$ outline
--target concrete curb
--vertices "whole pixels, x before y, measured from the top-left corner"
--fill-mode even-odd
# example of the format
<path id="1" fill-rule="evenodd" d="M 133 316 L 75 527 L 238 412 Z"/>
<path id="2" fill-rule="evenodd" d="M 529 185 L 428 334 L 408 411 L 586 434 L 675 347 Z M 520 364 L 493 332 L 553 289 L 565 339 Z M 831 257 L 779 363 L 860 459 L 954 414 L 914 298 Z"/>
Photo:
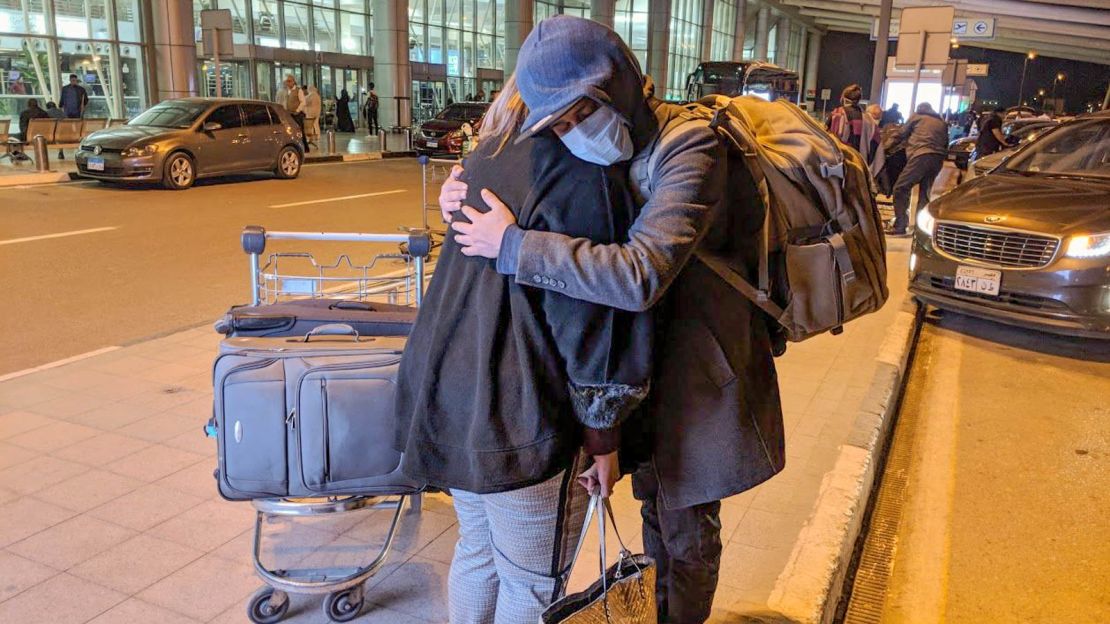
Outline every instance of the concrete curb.
<path id="1" fill-rule="evenodd" d="M 30 172 L 17 174 L 5 175 L 0 176 L 0 187 L 50 184 L 71 181 L 70 174 L 66 172 L 50 171 L 45 172 Z"/>
<path id="2" fill-rule="evenodd" d="M 877 356 L 878 366 L 846 443 L 842 445 L 834 468 L 825 475 L 810 516 L 800 533 L 790 557 L 768 601 L 768 606 L 792 622 L 819 624 L 832 623 L 842 592 L 843 584 L 865 516 L 885 444 L 892 430 L 891 426 L 921 320 L 917 304 L 908 293 L 901 303 L 902 307 L 886 334 Z"/>

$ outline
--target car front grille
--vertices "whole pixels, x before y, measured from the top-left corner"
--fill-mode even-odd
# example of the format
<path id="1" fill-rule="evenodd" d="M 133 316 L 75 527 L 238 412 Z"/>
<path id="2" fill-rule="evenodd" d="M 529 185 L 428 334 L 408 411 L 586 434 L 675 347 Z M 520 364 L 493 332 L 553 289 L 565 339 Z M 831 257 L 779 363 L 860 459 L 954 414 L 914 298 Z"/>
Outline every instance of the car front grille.
<path id="1" fill-rule="evenodd" d="M 434 130 L 422 129 L 421 132 L 426 138 L 431 139 L 438 139 L 444 137 L 447 133 L 447 131 L 438 131 Z"/>
<path id="2" fill-rule="evenodd" d="M 79 151 L 84 152 L 91 153 L 95 153 L 95 146 L 82 144 L 79 148 Z M 106 154 L 117 153 L 121 153 L 123 149 L 111 148 L 102 148 L 100 152 Z"/>
<path id="3" fill-rule="evenodd" d="M 1052 237 L 1008 231 L 997 230 L 953 223 L 939 223 L 934 234 L 934 242 L 943 252 L 960 259 L 970 259 L 1001 267 L 1024 268 L 1036 268 L 1046 266 L 1056 254 L 1059 241 Z"/>
<path id="4" fill-rule="evenodd" d="M 960 290 L 955 289 L 955 279 L 951 277 L 939 277 L 931 276 L 928 283 L 932 288 L 946 291 L 956 296 L 997 302 L 1013 306 L 1042 311 L 1068 311 L 1069 307 L 1065 303 L 1052 298 L 1006 290 L 1001 290 L 997 296 Z"/>

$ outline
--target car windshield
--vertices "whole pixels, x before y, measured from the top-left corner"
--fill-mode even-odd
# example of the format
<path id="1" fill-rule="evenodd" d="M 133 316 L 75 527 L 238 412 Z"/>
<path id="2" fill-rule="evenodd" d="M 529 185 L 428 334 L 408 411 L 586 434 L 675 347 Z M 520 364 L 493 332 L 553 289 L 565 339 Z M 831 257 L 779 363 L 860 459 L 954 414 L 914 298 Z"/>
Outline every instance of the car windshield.
<path id="1" fill-rule="evenodd" d="M 1004 166 L 1005 171 L 1027 175 L 1052 175 L 1082 177 L 1093 177 L 1110 179 L 1110 119 L 1102 118 L 1073 124 L 1062 128 L 1031 144 L 1008 160 Z"/>
<path id="2" fill-rule="evenodd" d="M 207 104 L 176 101 L 171 101 L 158 104 L 144 112 L 129 122 L 128 125 L 141 126 L 149 126 L 167 128 L 188 128 L 199 116 L 207 108 Z"/>
<path id="3" fill-rule="evenodd" d="M 487 108 L 483 105 L 456 105 L 449 106 L 440 112 L 435 118 L 439 120 L 460 121 L 468 121 L 480 118 L 484 113 Z"/>

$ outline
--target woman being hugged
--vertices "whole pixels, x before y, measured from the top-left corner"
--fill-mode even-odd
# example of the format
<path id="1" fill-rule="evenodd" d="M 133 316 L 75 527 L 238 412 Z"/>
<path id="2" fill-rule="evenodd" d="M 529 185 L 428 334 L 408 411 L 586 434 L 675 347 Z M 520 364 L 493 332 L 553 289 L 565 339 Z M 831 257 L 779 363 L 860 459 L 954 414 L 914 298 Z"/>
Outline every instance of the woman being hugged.
<path id="1" fill-rule="evenodd" d="M 653 330 L 650 313 L 634 313 L 570 298 L 553 290 L 526 288 L 496 270 L 494 261 L 459 253 L 467 245 L 466 222 L 499 198 L 513 207 L 517 223 L 602 243 L 624 243 L 636 213 L 627 178 L 627 160 L 652 131 L 634 126 L 632 119 L 644 119 L 642 97 L 612 97 L 603 91 L 572 99 L 562 115 L 575 121 L 596 115 L 613 129 L 622 147 L 588 162 L 569 153 L 556 120 L 546 120 L 549 128 L 525 141 L 518 140 L 522 126 L 535 127 L 511 77 L 483 121 L 481 143 L 466 161 L 467 204 L 448 235 L 401 365 L 397 394 L 398 444 L 406 473 L 433 486 L 450 489 L 459 521 L 459 538 L 449 578 L 450 621 L 454 624 L 536 622 L 549 604 L 561 594 L 590 493 L 608 496 L 619 475 L 617 456 L 621 425 L 647 394 L 651 371 Z M 626 46 L 613 45 L 605 62 L 624 67 L 628 62 Z M 642 75 L 626 76 L 638 96 Z"/>

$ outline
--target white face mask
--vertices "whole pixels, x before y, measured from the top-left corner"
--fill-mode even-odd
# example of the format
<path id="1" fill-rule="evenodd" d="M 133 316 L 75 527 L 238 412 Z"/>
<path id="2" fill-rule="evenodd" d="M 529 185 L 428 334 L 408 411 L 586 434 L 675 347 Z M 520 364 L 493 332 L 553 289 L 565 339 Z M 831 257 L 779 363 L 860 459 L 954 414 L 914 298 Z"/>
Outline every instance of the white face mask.
<path id="1" fill-rule="evenodd" d="M 628 128 L 620 116 L 609 106 L 601 105 L 598 109 L 576 125 L 560 138 L 572 154 L 585 161 L 600 165 L 607 166 L 620 161 L 628 160 L 633 154 L 633 145 Z"/>

